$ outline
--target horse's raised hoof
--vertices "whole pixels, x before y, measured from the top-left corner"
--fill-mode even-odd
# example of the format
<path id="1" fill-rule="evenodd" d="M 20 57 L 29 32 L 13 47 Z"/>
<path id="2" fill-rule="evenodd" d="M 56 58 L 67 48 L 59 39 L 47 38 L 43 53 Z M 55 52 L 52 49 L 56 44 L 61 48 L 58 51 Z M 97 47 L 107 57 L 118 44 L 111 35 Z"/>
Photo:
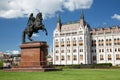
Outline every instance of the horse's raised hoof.
<path id="1" fill-rule="evenodd" d="M 48 35 L 48 33 L 45 34 Z"/>

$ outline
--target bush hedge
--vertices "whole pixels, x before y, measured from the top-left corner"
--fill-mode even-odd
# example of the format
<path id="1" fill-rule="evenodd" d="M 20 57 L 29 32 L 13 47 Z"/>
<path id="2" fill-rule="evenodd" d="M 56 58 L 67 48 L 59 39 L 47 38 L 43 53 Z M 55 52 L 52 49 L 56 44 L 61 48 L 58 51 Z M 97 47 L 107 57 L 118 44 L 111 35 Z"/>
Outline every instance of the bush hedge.
<path id="1" fill-rule="evenodd" d="M 3 67 L 3 63 L 4 62 L 0 61 L 0 69 L 4 68 Z"/>
<path id="2" fill-rule="evenodd" d="M 80 67 L 79 63 L 78 65 L 55 65 L 53 66 L 57 68 L 68 69 L 76 69 L 80 68 Z"/>
<path id="3" fill-rule="evenodd" d="M 71 65 L 55 65 L 53 66 L 57 68 L 68 69 L 73 69 L 86 68 L 108 68 L 112 67 L 112 64 L 110 63 L 100 63 L 98 64 L 83 64 L 79 65 L 81 64 Z"/>
<path id="4" fill-rule="evenodd" d="M 93 67 L 111 67 L 112 65 L 112 63 L 101 63 L 97 64 L 93 64 Z"/>

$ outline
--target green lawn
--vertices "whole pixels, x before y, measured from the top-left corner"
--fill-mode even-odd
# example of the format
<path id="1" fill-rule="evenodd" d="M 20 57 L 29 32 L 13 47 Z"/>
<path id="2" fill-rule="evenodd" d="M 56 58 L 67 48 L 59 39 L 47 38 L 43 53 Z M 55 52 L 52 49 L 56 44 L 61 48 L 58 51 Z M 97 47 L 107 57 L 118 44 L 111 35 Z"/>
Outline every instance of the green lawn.
<path id="1" fill-rule="evenodd" d="M 5 72 L 0 70 L 0 80 L 120 80 L 120 69 L 69 69 L 71 70 L 67 70 L 52 72 Z"/>

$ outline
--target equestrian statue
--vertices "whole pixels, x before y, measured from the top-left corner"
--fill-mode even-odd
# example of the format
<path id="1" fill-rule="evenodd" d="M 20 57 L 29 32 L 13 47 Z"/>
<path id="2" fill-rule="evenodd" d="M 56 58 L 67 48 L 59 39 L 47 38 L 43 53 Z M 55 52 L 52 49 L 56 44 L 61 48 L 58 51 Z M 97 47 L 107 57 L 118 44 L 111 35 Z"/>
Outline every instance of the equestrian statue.
<path id="1" fill-rule="evenodd" d="M 33 13 L 30 14 L 28 21 L 27 26 L 23 32 L 22 35 L 22 43 L 23 43 L 27 42 L 25 40 L 26 35 L 28 35 L 28 39 L 31 41 L 35 41 L 31 38 L 33 34 L 34 33 L 38 33 L 38 30 L 41 30 L 46 32 L 46 36 L 48 34 L 46 29 L 43 23 L 42 22 L 43 18 L 42 17 L 42 13 L 40 12 L 36 15 L 36 19 L 33 15 Z"/>

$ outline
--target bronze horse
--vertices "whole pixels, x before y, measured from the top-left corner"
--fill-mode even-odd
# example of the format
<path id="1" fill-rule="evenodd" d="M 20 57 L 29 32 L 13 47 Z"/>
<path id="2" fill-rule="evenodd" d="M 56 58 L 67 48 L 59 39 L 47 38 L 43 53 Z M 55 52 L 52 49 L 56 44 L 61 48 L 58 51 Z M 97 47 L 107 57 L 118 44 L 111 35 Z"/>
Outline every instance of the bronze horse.
<path id="1" fill-rule="evenodd" d="M 38 30 L 41 30 L 46 32 L 46 36 L 48 34 L 46 29 L 43 23 L 42 22 L 42 13 L 38 13 L 36 17 L 36 18 L 32 24 L 32 25 L 26 27 L 22 34 L 22 43 L 23 43 L 27 42 L 25 40 L 26 35 L 28 35 L 28 39 L 31 41 L 35 41 L 31 38 L 33 34 L 34 33 L 38 33 Z"/>

